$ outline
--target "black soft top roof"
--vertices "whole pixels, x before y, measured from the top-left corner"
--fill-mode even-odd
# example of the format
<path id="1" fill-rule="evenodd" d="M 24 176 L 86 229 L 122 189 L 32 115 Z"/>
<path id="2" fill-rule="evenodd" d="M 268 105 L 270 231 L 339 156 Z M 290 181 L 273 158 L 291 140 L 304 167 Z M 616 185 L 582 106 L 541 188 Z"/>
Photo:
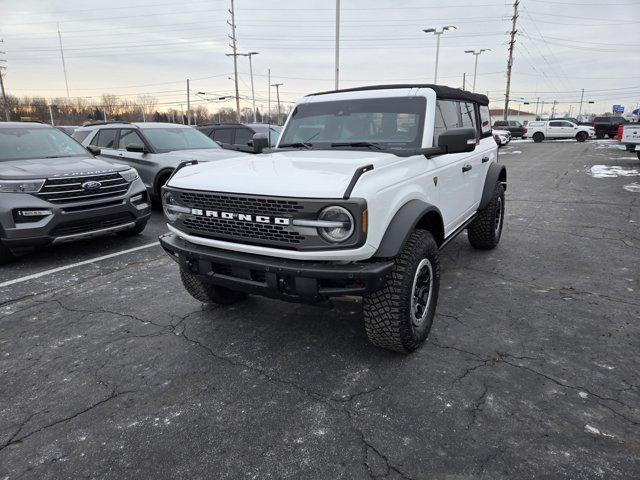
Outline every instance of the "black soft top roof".
<path id="1" fill-rule="evenodd" d="M 485 95 L 473 93 L 468 91 L 441 85 L 427 84 L 394 84 L 392 85 L 380 85 L 360 87 L 321 92 L 308 95 L 306 96 L 316 96 L 336 93 L 349 92 L 372 90 L 395 89 L 408 88 L 429 88 L 434 90 L 438 99 L 462 100 L 478 102 L 481 105 L 489 105 L 489 98 Z"/>

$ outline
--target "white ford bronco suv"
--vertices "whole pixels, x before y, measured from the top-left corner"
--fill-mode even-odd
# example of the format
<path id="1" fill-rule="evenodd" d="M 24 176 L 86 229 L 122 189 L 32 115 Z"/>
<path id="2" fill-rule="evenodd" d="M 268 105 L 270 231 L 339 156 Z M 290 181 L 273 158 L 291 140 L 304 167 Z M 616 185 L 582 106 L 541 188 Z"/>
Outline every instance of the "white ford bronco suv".
<path id="1" fill-rule="evenodd" d="M 385 85 L 318 93 L 302 98 L 291 112 L 276 147 L 258 155 L 207 163 L 185 162 L 163 188 L 163 206 L 170 232 L 160 237 L 162 247 L 178 262 L 184 287 L 196 300 L 228 305 L 252 293 L 291 301 L 320 302 L 336 296 L 362 296 L 365 328 L 370 341 L 381 347 L 402 352 L 414 351 L 427 339 L 435 313 L 440 281 L 439 250 L 465 229 L 472 247 L 490 250 L 498 245 L 503 226 L 507 169 L 498 163 L 497 146 L 492 136 L 487 97 L 439 85 Z M 256 133 L 253 142 L 267 148 L 266 136 Z"/>

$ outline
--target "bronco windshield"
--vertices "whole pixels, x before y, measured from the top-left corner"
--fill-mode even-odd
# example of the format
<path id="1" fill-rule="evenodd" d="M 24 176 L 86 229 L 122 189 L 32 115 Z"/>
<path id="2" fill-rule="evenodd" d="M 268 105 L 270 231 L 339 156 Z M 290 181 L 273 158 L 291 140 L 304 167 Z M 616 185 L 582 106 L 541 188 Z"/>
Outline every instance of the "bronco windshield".
<path id="1" fill-rule="evenodd" d="M 279 147 L 310 148 L 372 148 L 377 150 L 415 148 L 421 148 L 426 106 L 426 99 L 422 97 L 399 97 L 397 98 L 380 98 L 334 101 L 301 104 L 296 107 L 289 120 L 286 128 L 280 138 Z"/>
<path id="2" fill-rule="evenodd" d="M 0 127 L 0 162 L 5 161 L 35 159 L 42 159 L 72 157 L 86 157 L 90 155 L 81 145 L 64 133 L 54 128 L 40 127 L 10 127 L 6 128 Z"/>
<path id="3" fill-rule="evenodd" d="M 219 149 L 221 148 L 216 142 L 197 130 L 192 128 L 174 128 L 169 127 L 165 128 L 149 128 L 143 129 L 144 133 L 156 152 L 163 153 L 173 151 L 197 149 Z"/>

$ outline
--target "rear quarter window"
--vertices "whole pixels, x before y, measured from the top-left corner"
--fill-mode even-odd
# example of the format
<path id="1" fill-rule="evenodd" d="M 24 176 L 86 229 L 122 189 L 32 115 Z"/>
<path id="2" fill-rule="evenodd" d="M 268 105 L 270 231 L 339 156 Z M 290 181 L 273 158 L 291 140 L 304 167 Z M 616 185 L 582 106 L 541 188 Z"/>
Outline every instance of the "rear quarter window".
<path id="1" fill-rule="evenodd" d="M 76 131 L 70 136 L 80 143 L 86 139 L 91 132 L 90 130 L 85 130 L 87 131 Z"/>

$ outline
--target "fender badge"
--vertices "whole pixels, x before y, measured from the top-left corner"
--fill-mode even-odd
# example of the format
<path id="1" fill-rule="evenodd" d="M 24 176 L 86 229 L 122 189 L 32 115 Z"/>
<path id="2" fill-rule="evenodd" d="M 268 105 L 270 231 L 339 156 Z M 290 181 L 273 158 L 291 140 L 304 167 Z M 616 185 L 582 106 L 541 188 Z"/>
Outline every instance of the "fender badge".
<path id="1" fill-rule="evenodd" d="M 433 182 L 436 187 L 438 184 L 438 177 L 436 176 L 434 177 L 433 178 Z"/>

